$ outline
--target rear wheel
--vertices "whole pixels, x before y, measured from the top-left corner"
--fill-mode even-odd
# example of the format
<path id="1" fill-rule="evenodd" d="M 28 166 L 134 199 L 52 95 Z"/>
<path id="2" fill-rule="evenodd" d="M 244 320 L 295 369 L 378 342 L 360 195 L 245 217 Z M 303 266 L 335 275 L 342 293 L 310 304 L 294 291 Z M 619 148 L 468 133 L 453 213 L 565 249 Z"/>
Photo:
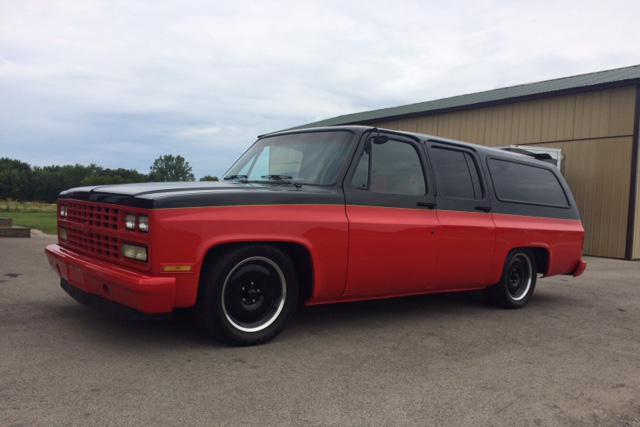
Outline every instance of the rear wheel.
<path id="1" fill-rule="evenodd" d="M 273 338 L 282 331 L 295 309 L 298 297 L 298 287 L 296 273 L 290 258 L 283 252 L 273 247 L 265 245 L 252 245 L 234 249 L 224 254 L 208 272 L 201 283 L 204 287 L 201 296 L 203 300 L 200 305 L 200 318 L 206 330 L 215 337 L 236 345 L 253 345 L 263 343 Z"/>
<path id="2" fill-rule="evenodd" d="M 531 251 L 527 249 L 516 249 L 511 251 L 507 257 L 501 278 L 499 283 L 485 290 L 485 295 L 489 302 L 493 304 L 504 308 L 513 309 L 521 308 L 525 306 L 531 297 L 535 288 L 537 277 L 537 267 L 536 260 Z"/>

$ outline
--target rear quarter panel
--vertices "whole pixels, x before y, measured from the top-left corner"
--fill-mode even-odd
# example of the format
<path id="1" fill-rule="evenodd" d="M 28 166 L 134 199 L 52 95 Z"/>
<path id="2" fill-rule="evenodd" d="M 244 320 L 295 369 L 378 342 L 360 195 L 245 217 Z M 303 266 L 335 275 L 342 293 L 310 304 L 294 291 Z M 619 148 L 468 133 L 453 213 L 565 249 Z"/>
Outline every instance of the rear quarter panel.
<path id="1" fill-rule="evenodd" d="M 540 271 L 546 276 L 570 273 L 576 268 L 581 257 L 584 234 L 584 230 L 580 220 L 569 220 L 498 214 L 494 214 L 494 221 L 496 225 L 496 255 L 493 270 L 492 283 L 498 283 L 504 263 L 508 254 L 512 249 L 525 247 L 545 249 L 549 255 L 549 262 L 547 271 Z"/>

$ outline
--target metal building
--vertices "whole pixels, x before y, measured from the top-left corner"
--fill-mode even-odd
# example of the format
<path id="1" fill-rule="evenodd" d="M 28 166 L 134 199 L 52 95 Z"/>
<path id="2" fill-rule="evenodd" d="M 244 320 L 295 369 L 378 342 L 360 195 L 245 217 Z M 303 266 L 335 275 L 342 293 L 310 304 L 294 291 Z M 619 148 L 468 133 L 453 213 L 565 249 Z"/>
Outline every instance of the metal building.
<path id="1" fill-rule="evenodd" d="M 346 115 L 305 125 L 300 127 L 360 124 L 429 134 L 491 146 L 528 145 L 539 148 L 548 147 L 561 149 L 563 155 L 562 170 L 575 196 L 586 231 L 584 253 L 588 255 L 632 259 L 640 259 L 640 193 L 638 163 L 640 104 L 640 65 L 629 67 L 522 85 L 397 107 Z"/>

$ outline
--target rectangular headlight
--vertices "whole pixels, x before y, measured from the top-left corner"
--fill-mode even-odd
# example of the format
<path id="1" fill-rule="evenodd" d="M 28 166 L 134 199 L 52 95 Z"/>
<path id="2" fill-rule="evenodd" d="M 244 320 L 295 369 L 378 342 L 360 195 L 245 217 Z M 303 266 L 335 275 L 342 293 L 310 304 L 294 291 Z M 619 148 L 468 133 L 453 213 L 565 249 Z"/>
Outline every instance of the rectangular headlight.
<path id="1" fill-rule="evenodd" d="M 59 235 L 60 239 L 64 240 L 68 240 L 68 233 L 66 228 L 59 228 Z"/>
<path id="2" fill-rule="evenodd" d="M 60 205 L 60 216 L 63 217 L 67 217 L 68 213 L 67 206 L 65 205 Z"/>
<path id="3" fill-rule="evenodd" d="M 125 225 L 126 229 L 133 230 L 135 230 L 136 226 L 136 216 L 133 214 L 127 214 L 125 217 Z"/>
<path id="4" fill-rule="evenodd" d="M 140 215 L 138 218 L 138 227 L 139 231 L 144 232 L 148 232 L 149 230 L 149 220 L 148 216 L 144 215 Z"/>
<path id="5" fill-rule="evenodd" d="M 135 260 L 143 262 L 147 262 L 148 259 L 147 248 L 140 246 L 128 244 L 122 244 L 121 249 L 122 255 L 126 258 Z"/>

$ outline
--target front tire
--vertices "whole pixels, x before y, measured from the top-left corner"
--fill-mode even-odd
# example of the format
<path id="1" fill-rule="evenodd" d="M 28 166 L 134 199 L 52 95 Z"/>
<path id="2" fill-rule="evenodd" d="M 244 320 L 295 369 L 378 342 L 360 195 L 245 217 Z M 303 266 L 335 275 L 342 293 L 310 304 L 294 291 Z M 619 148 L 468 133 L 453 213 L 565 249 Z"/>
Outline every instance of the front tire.
<path id="1" fill-rule="evenodd" d="M 233 249 L 223 254 L 213 266 L 205 273 L 201 282 L 202 290 L 199 316 L 205 329 L 216 338 L 235 345 L 246 346 L 264 343 L 272 339 L 282 331 L 295 310 L 298 297 L 298 284 L 297 277 L 293 264 L 288 256 L 277 248 L 266 245 L 251 245 Z"/>
<path id="2" fill-rule="evenodd" d="M 484 291 L 485 296 L 489 302 L 497 306 L 509 309 L 518 309 L 524 307 L 528 302 L 534 291 L 537 279 L 537 266 L 536 259 L 530 250 L 526 249 L 515 249 L 510 252 L 506 259 L 500 282 Z"/>

